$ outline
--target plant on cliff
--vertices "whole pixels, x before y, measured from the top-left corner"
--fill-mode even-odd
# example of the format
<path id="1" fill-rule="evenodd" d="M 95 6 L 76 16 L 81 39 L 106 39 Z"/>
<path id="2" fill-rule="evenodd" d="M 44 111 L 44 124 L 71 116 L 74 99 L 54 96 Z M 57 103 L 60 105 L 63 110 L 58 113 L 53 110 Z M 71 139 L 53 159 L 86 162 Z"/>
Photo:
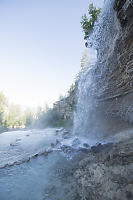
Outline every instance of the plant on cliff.
<path id="1" fill-rule="evenodd" d="M 84 38 L 86 41 L 89 37 L 89 36 L 92 32 L 94 25 L 95 21 L 97 20 L 98 16 L 101 11 L 101 8 L 95 8 L 97 7 L 93 6 L 93 3 L 91 4 L 89 4 L 89 8 L 88 11 L 89 17 L 85 14 L 82 16 L 81 25 L 82 28 L 84 33 Z"/>

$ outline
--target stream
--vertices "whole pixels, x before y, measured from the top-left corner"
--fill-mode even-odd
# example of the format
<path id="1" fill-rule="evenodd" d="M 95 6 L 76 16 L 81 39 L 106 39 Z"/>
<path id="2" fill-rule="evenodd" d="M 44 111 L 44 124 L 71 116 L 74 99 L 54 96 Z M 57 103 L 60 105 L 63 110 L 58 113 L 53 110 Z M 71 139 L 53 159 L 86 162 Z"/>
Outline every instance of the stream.
<path id="1" fill-rule="evenodd" d="M 78 153 L 78 149 L 83 147 L 83 142 L 81 142 L 76 138 L 66 135 L 64 136 L 60 130 L 53 129 L 49 128 L 50 129 L 38 130 L 17 131 L 11 132 L 7 132 L 0 134 L 0 200 L 67 200 L 65 199 L 77 200 L 76 191 L 77 190 L 75 181 L 73 177 L 73 173 L 79 161 L 83 155 Z"/>

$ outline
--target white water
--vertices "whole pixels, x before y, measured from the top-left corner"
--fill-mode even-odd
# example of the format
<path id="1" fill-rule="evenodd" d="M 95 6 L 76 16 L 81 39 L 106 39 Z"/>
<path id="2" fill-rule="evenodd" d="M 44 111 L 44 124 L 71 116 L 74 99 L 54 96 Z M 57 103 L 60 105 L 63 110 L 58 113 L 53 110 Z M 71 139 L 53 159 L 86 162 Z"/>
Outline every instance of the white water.
<path id="1" fill-rule="evenodd" d="M 73 130 L 74 134 L 79 135 L 82 137 L 86 137 L 90 139 L 101 139 L 102 133 L 104 129 L 105 124 L 102 124 L 102 120 L 104 121 L 98 112 L 99 108 L 99 100 L 107 87 L 107 82 L 104 81 L 104 77 L 108 76 L 108 70 L 106 61 L 108 61 L 108 56 L 112 53 L 108 51 L 110 46 L 111 46 L 113 50 L 113 42 L 115 41 L 114 37 L 116 37 L 117 33 L 117 26 L 115 20 L 115 12 L 113 8 L 113 0 L 106 0 L 104 6 L 102 13 L 101 13 L 97 22 L 94 27 L 94 30 L 88 41 L 89 47 L 89 52 L 92 51 L 94 52 L 94 48 L 97 52 L 97 57 L 94 63 L 94 56 L 92 59 L 92 63 L 90 63 L 82 73 L 78 85 L 78 94 L 77 92 L 78 99 L 76 109 L 74 116 L 74 126 Z"/>

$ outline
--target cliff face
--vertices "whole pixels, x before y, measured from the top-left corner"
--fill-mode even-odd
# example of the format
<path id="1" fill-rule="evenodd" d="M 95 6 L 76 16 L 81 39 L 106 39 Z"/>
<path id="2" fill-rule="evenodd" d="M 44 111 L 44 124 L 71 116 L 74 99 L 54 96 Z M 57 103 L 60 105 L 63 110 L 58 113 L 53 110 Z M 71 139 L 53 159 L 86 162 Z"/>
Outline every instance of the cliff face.
<path id="1" fill-rule="evenodd" d="M 105 100 L 105 106 L 107 102 L 107 104 L 108 110 L 107 108 L 107 113 L 109 114 L 113 114 L 114 116 L 118 116 L 127 121 L 133 122 L 133 114 L 132 116 L 133 110 L 133 1 L 131 0 L 115 0 L 114 7 L 114 8 L 116 12 L 117 18 L 114 18 L 115 22 L 114 23 L 116 27 L 117 25 L 117 33 L 112 39 L 113 46 L 111 45 L 107 52 L 108 52 L 108 57 L 103 57 L 101 61 L 106 64 L 107 70 L 105 74 L 103 74 L 104 78 L 102 79 L 102 83 L 104 80 L 104 88 L 103 95 L 99 98 Z"/>
<path id="2" fill-rule="evenodd" d="M 102 82 L 104 82 L 104 86 L 103 95 L 99 98 L 101 99 L 109 101 L 112 105 L 110 110 L 108 109 L 107 111 L 121 117 L 125 120 L 127 120 L 133 122 L 133 114 L 132 116 L 133 108 L 133 1 L 127 0 L 115 0 L 114 7 L 115 11 L 116 9 L 117 18 L 114 18 L 115 23 L 114 21 L 115 26 L 117 26 L 117 32 L 115 36 L 113 36 L 112 40 L 113 46 L 111 45 L 107 52 L 108 53 L 108 57 L 103 56 L 102 60 L 102 64 L 106 65 L 107 71 L 103 75 Z"/>
<path id="3" fill-rule="evenodd" d="M 65 97 L 58 101 L 53 104 L 53 110 L 61 114 L 63 119 L 65 120 L 69 120 L 73 121 L 73 112 L 76 101 L 76 88 L 75 88 L 71 91 L 70 91 L 67 97 Z"/>
<path id="4" fill-rule="evenodd" d="M 115 0 L 114 6 L 108 15 L 111 15 L 111 19 L 107 19 L 110 23 L 108 28 L 108 25 L 104 24 L 103 33 L 100 34 L 101 37 L 99 45 L 97 67 L 93 71 L 93 82 L 95 83 L 94 88 L 92 83 L 92 95 L 97 102 L 96 109 L 96 114 L 94 118 L 96 123 L 97 123 L 100 131 L 100 127 L 102 132 L 108 132 L 112 131 L 115 133 L 116 131 L 128 126 L 128 123 L 133 122 L 133 0 Z M 105 31 L 108 29 L 107 33 Z M 104 35 L 102 39 L 102 34 Z"/>

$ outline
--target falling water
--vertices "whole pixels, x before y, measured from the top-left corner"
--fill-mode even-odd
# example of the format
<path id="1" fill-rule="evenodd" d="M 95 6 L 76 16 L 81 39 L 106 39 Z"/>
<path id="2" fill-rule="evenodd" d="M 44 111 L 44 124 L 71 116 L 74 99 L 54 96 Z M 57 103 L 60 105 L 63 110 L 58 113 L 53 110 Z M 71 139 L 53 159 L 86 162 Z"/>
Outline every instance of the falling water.
<path id="1" fill-rule="evenodd" d="M 93 137 L 100 136 L 100 132 L 104 130 L 100 128 L 104 125 L 101 123 L 102 117 L 99 110 L 99 101 L 101 100 L 104 93 L 107 88 L 107 81 L 104 80 L 106 76 L 109 72 L 107 67 L 108 57 L 111 54 L 110 45 L 112 50 L 113 50 L 116 38 L 117 38 L 118 27 L 117 20 L 113 6 L 113 0 L 106 1 L 103 9 L 96 24 L 95 24 L 93 33 L 90 37 L 88 41 L 90 51 L 97 51 L 97 57 L 94 62 L 89 64 L 89 65 L 81 74 L 80 80 L 78 86 L 78 100 L 76 110 L 74 116 L 74 130 L 73 128 L 74 133 L 80 135 L 85 136 L 90 134 L 91 138 Z"/>

